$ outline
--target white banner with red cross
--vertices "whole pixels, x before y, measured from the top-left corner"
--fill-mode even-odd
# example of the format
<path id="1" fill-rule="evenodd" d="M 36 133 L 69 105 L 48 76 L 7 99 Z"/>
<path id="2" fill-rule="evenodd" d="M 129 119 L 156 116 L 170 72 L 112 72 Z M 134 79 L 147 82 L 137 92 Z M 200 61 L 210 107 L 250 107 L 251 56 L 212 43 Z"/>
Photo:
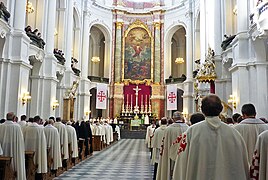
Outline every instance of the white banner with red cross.
<path id="1" fill-rule="evenodd" d="M 175 85 L 167 85 L 167 110 L 177 110 L 177 86 Z"/>
<path id="2" fill-rule="evenodd" d="M 107 85 L 105 84 L 97 84 L 96 102 L 96 109 L 106 109 L 107 107 Z"/>

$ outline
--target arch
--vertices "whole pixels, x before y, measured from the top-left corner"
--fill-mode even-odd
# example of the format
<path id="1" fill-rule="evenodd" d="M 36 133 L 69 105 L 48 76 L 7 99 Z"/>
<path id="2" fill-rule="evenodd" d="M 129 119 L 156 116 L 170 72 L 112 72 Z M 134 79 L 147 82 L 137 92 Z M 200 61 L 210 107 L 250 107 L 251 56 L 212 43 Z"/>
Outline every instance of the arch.
<path id="1" fill-rule="evenodd" d="M 165 45 L 164 50 L 165 48 L 165 53 L 164 70 L 165 68 L 164 75 L 164 79 L 166 79 L 172 74 L 173 64 L 174 62 L 172 61 L 176 59 L 172 59 L 172 39 L 175 33 L 180 30 L 183 29 L 186 36 L 186 25 L 182 22 L 178 21 L 178 22 L 174 24 L 168 28 L 167 29 L 165 37 Z M 186 61 L 183 63 L 186 64 Z M 186 52 L 186 48 L 185 46 L 185 50 Z M 184 68 L 186 69 L 186 65 Z M 184 60 L 186 59 L 185 57 Z"/>
<path id="2" fill-rule="evenodd" d="M 104 54 L 103 69 L 103 77 L 108 78 L 110 77 L 111 73 L 111 63 L 112 57 L 111 59 L 112 45 L 112 35 L 111 31 L 106 24 L 102 21 L 98 19 L 96 20 L 91 22 L 89 26 L 91 33 L 92 27 L 94 27 L 98 29 L 102 32 L 103 35 L 105 40 L 104 43 Z M 89 58 L 89 71 L 92 65 L 92 64 Z"/>

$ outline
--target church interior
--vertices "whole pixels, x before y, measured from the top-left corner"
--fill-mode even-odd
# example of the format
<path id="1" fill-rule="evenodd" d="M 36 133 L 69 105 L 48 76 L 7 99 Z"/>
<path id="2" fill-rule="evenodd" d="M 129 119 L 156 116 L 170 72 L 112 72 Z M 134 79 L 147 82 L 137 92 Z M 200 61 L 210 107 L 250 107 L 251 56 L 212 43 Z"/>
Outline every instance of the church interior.
<path id="1" fill-rule="evenodd" d="M 218 115 L 223 123 L 235 125 L 250 118 L 263 120 L 252 123 L 266 125 L 258 133 L 251 145 L 255 147 L 258 136 L 262 131 L 268 130 L 268 53 L 268 0 L 262 0 L 122 0 L 0 0 L 0 162 L 0 179 L 120 179 L 186 179 L 178 175 L 179 155 L 174 159 L 165 156 L 165 150 L 168 133 L 164 137 L 164 131 L 158 130 L 154 127 L 167 125 L 167 129 L 178 121 L 182 122 L 188 127 L 180 126 L 181 130 L 172 135 L 169 143 L 178 140 L 179 147 L 175 150 L 177 155 L 186 149 L 183 145 L 184 140 L 189 143 L 192 139 L 179 138 L 182 133 L 190 133 L 193 115 L 201 111 L 205 115 L 202 120 L 214 115 L 205 114 L 205 99 L 215 95 L 220 99 L 222 110 Z M 257 156 L 244 139 L 251 163 L 252 155 Z M 24 154 L 14 155 L 12 148 L 20 149 Z M 164 166 L 164 157 L 171 162 L 169 166 Z M 234 119 L 234 114 L 240 114 L 241 121 Z M 247 107 L 255 110 L 252 114 L 247 114 Z M 110 173 L 103 173 L 103 168 Z M 11 147 L 12 142 L 17 144 Z M 34 143 L 37 139 L 38 145 Z"/>

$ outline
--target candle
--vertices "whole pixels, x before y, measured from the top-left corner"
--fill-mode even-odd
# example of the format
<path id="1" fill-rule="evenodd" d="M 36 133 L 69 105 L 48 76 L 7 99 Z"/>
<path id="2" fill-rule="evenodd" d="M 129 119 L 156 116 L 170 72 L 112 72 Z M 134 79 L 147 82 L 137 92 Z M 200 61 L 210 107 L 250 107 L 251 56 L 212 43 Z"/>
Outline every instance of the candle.
<path id="1" fill-rule="evenodd" d="M 145 95 L 145 105 L 147 105 L 147 95 Z"/>
<path id="2" fill-rule="evenodd" d="M 143 95 L 141 95 L 141 105 L 143 105 Z"/>
<path id="3" fill-rule="evenodd" d="M 131 93 L 131 105 L 132 107 L 133 96 Z"/>
<path id="4" fill-rule="evenodd" d="M 128 105 L 129 95 L 128 93 L 127 95 L 127 101 L 126 105 Z"/>

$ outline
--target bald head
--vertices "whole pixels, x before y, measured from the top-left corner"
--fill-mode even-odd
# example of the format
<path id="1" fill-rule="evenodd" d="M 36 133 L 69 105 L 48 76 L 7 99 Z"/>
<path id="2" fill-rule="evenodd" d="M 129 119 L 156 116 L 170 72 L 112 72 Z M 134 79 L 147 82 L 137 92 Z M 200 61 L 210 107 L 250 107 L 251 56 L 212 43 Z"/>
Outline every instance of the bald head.
<path id="1" fill-rule="evenodd" d="M 175 111 L 173 114 L 173 118 L 174 122 L 179 120 L 183 120 L 182 114 L 178 111 Z"/>
<path id="2" fill-rule="evenodd" d="M 14 112 L 9 112 L 8 114 L 7 112 L 6 119 L 9 121 L 13 121 L 15 117 L 15 116 Z"/>

